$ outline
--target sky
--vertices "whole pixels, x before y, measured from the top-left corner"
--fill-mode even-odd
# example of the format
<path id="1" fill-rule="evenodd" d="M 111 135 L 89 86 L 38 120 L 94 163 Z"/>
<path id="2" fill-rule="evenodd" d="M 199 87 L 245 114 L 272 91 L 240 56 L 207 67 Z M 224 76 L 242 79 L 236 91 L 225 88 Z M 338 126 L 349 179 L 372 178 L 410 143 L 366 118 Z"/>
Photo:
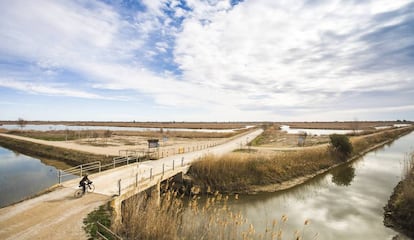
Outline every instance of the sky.
<path id="1" fill-rule="evenodd" d="M 22 118 L 28 120 L 149 121 L 321 121 L 414 120 L 414 1 L 402 0 L 238 0 L 113 0 L 35 0 L 0 0 L 0 120 L 15 120 Z"/>

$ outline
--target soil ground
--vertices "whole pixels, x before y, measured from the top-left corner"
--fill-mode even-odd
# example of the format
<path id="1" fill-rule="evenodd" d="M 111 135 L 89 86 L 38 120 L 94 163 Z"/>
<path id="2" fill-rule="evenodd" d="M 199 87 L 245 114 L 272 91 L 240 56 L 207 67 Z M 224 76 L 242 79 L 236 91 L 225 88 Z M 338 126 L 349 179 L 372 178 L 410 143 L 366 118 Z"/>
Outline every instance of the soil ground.
<path id="1" fill-rule="evenodd" d="M 74 193 L 77 188 L 78 179 L 71 180 L 64 183 L 62 187 L 53 188 L 50 192 L 22 202 L 0 209 L 0 239 L 86 239 L 87 237 L 82 228 L 83 224 L 82 219 L 90 212 L 109 201 L 118 190 L 117 180 L 122 178 L 122 182 L 126 184 L 137 181 L 135 172 L 141 170 L 148 168 L 154 169 L 154 175 L 159 176 L 164 170 L 164 165 L 171 168 L 174 157 L 141 163 L 139 165 L 130 165 L 90 175 L 96 187 L 95 193 L 87 194 L 79 199 L 74 198 Z M 190 162 L 210 152 L 217 154 L 222 154 L 233 150 L 242 141 L 246 138 L 253 138 L 260 134 L 260 129 L 256 131 L 240 136 L 222 145 L 194 152 L 183 154 L 181 156 Z M 145 173 L 149 176 L 149 171 Z"/>
<path id="2" fill-rule="evenodd" d="M 73 195 L 76 189 L 59 187 L 59 188 L 51 192 L 36 198 L 30 199 L 24 202 L 0 209 L 0 239 L 37 239 L 41 240 L 48 239 L 87 239 L 86 235 L 83 229 L 83 222 L 79 219 L 83 219 L 87 214 L 108 201 L 110 197 L 103 195 L 94 193 L 88 194 L 79 199 L 75 199 Z M 30 208 L 30 212 L 25 210 Z"/>
<path id="3" fill-rule="evenodd" d="M 148 146 L 147 137 L 131 136 L 114 136 L 108 139 L 99 138 L 68 141 L 50 141 L 25 137 L 9 134 L 0 133 L 0 135 L 36 143 L 80 151 L 101 155 L 118 156 L 120 155 L 120 151 L 130 150 L 137 151 L 148 151 Z M 169 149 L 182 147 L 186 148 L 208 144 L 218 143 L 223 141 L 223 139 L 217 139 L 199 138 L 195 139 L 183 138 L 169 138 L 167 142 L 161 142 L 160 151 Z"/>

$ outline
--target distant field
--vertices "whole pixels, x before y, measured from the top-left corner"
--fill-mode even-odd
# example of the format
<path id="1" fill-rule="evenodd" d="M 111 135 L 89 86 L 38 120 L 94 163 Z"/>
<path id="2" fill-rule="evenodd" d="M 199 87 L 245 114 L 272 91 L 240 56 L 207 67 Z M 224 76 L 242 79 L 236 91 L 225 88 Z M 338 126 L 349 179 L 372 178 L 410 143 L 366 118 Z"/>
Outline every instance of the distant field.
<path id="1" fill-rule="evenodd" d="M 124 127 L 131 127 L 154 128 L 176 128 L 199 129 L 233 129 L 242 128 L 253 125 L 257 125 L 259 123 L 237 122 L 111 122 L 89 121 L 27 121 L 27 124 L 38 124 L 36 125 L 49 124 L 74 125 L 79 126 L 101 126 Z M 18 121 L 0 121 L 0 124 L 18 124 Z"/>
<path id="2" fill-rule="evenodd" d="M 283 125 L 288 125 L 292 128 L 298 128 L 321 129 L 335 129 L 352 130 L 356 129 L 361 130 L 368 130 L 376 127 L 385 126 L 392 126 L 395 124 L 401 124 L 410 123 L 412 122 L 394 121 L 345 121 L 343 122 L 277 122 L 278 124 Z"/>
<path id="3" fill-rule="evenodd" d="M 247 126 L 260 126 L 277 124 L 280 125 L 288 125 L 292 128 L 326 129 L 332 129 L 355 130 L 353 129 L 366 130 L 382 126 L 392 126 L 395 124 L 413 123 L 409 121 L 346 121 L 324 122 L 249 122 L 117 122 L 109 121 L 105 122 L 101 121 L 26 121 L 27 124 L 41 125 L 48 124 L 70 125 L 83 126 L 100 126 L 123 127 L 159 128 L 175 128 L 198 129 L 235 129 L 244 128 Z M 18 124 L 18 121 L 0 121 L 0 124 Z"/>
<path id="4" fill-rule="evenodd" d="M 232 137 L 238 134 L 248 131 L 249 130 L 244 129 L 232 132 L 227 132 L 223 133 L 219 132 L 205 132 L 183 131 L 117 131 L 95 130 L 82 130 L 78 131 L 70 130 L 62 130 L 40 131 L 28 130 L 30 131 L 16 130 L 8 130 L 0 129 L 0 133 L 5 133 L 27 137 L 38 139 L 53 141 L 62 141 L 84 139 L 93 139 L 102 138 L 106 142 L 108 138 L 119 137 L 126 137 L 124 138 L 133 137 L 157 138 L 161 139 L 166 137 L 169 138 L 185 138 L 189 139 L 212 138 L 227 138 Z"/>

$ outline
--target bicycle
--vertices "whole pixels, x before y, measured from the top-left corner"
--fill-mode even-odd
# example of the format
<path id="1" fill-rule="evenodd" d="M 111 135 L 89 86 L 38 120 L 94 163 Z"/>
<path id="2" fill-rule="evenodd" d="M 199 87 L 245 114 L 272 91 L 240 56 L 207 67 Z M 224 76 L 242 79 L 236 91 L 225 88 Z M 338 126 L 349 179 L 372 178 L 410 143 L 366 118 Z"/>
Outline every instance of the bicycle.
<path id="1" fill-rule="evenodd" d="M 87 192 L 90 193 L 94 192 L 95 188 L 95 187 L 92 182 L 88 182 L 90 183 L 87 183 L 85 187 L 86 187 L 85 195 Z M 74 194 L 75 199 L 76 198 L 79 198 L 83 196 L 84 195 L 83 191 L 82 186 L 79 186 L 80 189 L 76 190 Z"/>

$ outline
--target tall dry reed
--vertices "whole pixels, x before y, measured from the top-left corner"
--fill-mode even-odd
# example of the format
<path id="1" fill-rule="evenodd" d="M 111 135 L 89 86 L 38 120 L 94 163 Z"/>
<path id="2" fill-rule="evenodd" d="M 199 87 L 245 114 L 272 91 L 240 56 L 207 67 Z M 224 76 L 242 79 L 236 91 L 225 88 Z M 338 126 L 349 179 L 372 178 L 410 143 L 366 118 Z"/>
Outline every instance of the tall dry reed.
<path id="1" fill-rule="evenodd" d="M 274 154 L 261 154 L 233 153 L 227 154 L 219 157 L 211 155 L 207 156 L 192 164 L 189 173 L 195 180 L 195 182 L 200 183 L 204 188 L 210 187 L 212 191 L 229 192 L 242 192 L 246 190 L 252 185 L 262 185 L 278 183 L 300 176 L 310 174 L 333 165 L 335 163 L 330 156 L 330 153 L 325 147 L 298 151 L 286 152 Z"/>
<path id="2" fill-rule="evenodd" d="M 213 197 L 201 200 L 197 197 L 188 200 L 177 196 L 176 192 L 168 191 L 162 197 L 161 203 L 158 205 L 152 198 L 138 197 L 127 201 L 123 208 L 123 225 L 117 232 L 126 239 L 160 239 L 167 240 L 190 239 L 273 239 L 281 240 L 284 239 L 302 239 L 309 224 L 308 219 L 304 223 L 302 231 L 296 231 L 293 233 L 289 233 L 284 229 L 285 225 L 288 220 L 287 216 L 283 215 L 280 220 L 274 220 L 269 228 L 268 226 L 264 232 L 257 232 L 254 226 L 247 221 L 240 213 L 236 213 L 231 210 L 227 203 L 229 197 L 220 194 L 216 192 Z"/>

